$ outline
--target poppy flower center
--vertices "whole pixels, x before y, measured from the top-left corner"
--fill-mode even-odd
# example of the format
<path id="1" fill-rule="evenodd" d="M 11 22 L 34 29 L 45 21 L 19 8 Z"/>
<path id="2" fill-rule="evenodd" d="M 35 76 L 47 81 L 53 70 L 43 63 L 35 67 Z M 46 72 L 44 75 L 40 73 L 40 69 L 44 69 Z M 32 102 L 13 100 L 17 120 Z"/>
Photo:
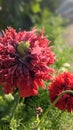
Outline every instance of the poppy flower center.
<path id="1" fill-rule="evenodd" d="M 17 50 L 21 57 L 24 57 L 28 52 L 30 46 L 29 42 L 26 42 L 23 41 L 19 42 L 19 43 L 17 47 Z"/>

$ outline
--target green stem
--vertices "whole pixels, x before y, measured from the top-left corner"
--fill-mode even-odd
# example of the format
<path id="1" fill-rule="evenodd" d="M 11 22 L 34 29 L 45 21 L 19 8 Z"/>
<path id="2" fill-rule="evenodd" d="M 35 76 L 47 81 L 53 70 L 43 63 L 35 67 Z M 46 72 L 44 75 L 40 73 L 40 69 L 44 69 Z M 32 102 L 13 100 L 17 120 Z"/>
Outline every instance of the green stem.
<path id="1" fill-rule="evenodd" d="M 43 124 L 43 121 L 45 120 L 45 116 L 46 118 L 49 111 L 49 108 L 54 107 L 52 106 L 56 106 L 55 105 L 64 94 L 69 93 L 73 95 L 73 91 L 71 90 L 65 90 L 67 91 L 63 91 L 55 100 L 48 108 L 47 110 L 40 121 L 37 125 L 36 127 L 39 127 L 42 122 Z"/>
<path id="2" fill-rule="evenodd" d="M 11 121 L 15 113 L 15 111 L 19 103 L 19 99 L 20 99 L 18 95 L 16 95 L 14 105 L 9 119 Z"/>

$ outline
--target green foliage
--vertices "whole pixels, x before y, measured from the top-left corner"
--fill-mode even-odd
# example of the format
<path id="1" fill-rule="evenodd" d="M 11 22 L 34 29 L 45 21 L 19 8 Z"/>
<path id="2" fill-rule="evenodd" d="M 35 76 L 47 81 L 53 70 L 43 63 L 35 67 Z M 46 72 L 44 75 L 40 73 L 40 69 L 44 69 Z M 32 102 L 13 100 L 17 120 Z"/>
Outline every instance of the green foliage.
<path id="1" fill-rule="evenodd" d="M 57 7 L 58 7 L 59 1 L 57 0 L 43 0 L 42 4 L 41 2 L 42 8 L 46 8 L 45 7 L 51 11 L 49 12 L 54 12 Z"/>
<path id="2" fill-rule="evenodd" d="M 37 22 L 40 20 L 39 14 L 40 16 L 41 14 L 41 9 L 40 5 L 41 1 L 35 0 L 29 1 L 31 0 L 26 1 L 28 0 L 4 0 L 6 1 L 2 0 L 1 3 L 2 10 L 1 8 L 0 13 L 0 29 L 4 29 L 8 26 L 12 26 L 17 29 L 21 29 L 19 28 L 24 29 L 22 28 L 28 29 L 32 26 Z"/>
<path id="3" fill-rule="evenodd" d="M 43 13 L 45 9 L 48 11 L 53 12 L 58 5 L 58 1 L 50 0 L 49 1 L 47 0 L 43 1 L 45 0 L 31 0 L 33 1 L 27 0 L 0 0 L 0 30 L 2 30 L 6 28 L 8 27 L 6 26 L 11 26 L 17 29 L 17 30 L 20 29 L 24 29 L 28 30 L 31 27 L 35 25 L 35 24 L 40 22 L 42 17 L 43 17 Z"/>
<path id="4" fill-rule="evenodd" d="M 18 95 L 16 93 L 13 97 L 12 94 L 6 95 L 4 95 L 2 88 L 1 86 L 0 88 L 0 130 L 34 130 L 33 128 L 37 123 L 38 122 L 36 112 L 36 108 L 40 106 L 43 110 L 39 118 L 39 120 L 43 117 L 46 111 L 50 105 L 51 104 L 50 101 L 48 92 L 47 88 L 46 90 L 39 89 L 39 94 L 36 96 L 23 99 L 18 99 Z M 69 70 L 70 68 L 70 63 L 72 60 L 72 53 L 73 49 L 68 47 L 62 37 L 63 32 L 62 24 L 63 22 L 61 18 L 56 16 L 51 15 L 51 13 L 46 10 L 48 9 L 44 9 L 41 15 L 41 20 L 39 23 L 39 25 L 35 24 L 39 28 L 44 28 L 46 34 L 50 40 L 53 47 L 53 51 L 55 52 L 57 59 L 57 60 L 53 66 L 57 72 L 58 73 L 63 72 L 61 71 Z M 4 28 L 9 24 L 15 27 L 16 28 L 24 28 L 24 26 L 28 23 L 26 19 L 25 23 L 20 19 L 22 18 L 24 18 L 24 13 L 26 17 L 27 16 L 28 16 L 32 19 L 33 23 L 37 23 L 34 21 L 39 21 L 34 19 L 38 19 L 37 16 L 37 14 L 41 12 L 40 4 L 41 0 L 37 0 L 33 1 L 26 0 L 25 2 L 22 0 L 21 1 L 20 3 L 20 0 L 11 0 L 5 0 L 7 1 L 2 1 L 3 10 L 4 12 L 0 15 L 2 19 L 2 17 L 6 18 L 6 21 L 2 21 L 4 22 L 2 26 L 2 24 L 0 24 L 0 28 Z M 62 112 L 56 108 L 55 107 L 51 107 L 53 108 L 49 109 L 49 112 L 46 117 L 45 122 L 42 122 L 40 126 L 40 130 L 65 130 L 70 129 L 68 130 L 73 130 L 73 126 L 72 122 L 73 118 L 73 115 L 69 114 L 66 112 Z M 49 84 L 49 82 L 45 82 L 46 86 L 46 88 Z M 15 10 L 16 12 L 16 14 L 12 11 Z M 6 15 L 6 14 L 8 14 L 8 20 Z M 3 15 L 2 14 L 5 13 L 5 16 Z M 36 14 L 34 15 L 32 17 L 32 14 Z M 30 26 L 28 25 L 27 27 L 29 28 Z M 33 4 L 35 5 L 33 8 Z M 22 24 L 23 22 L 24 24 L 24 25 Z M 29 2 L 30 4 L 27 3 Z M 5 5 L 6 7 L 4 8 Z M 13 8 L 12 6 L 13 4 Z M 29 9 L 28 7 L 29 5 Z M 36 11 L 35 9 L 36 7 Z"/>

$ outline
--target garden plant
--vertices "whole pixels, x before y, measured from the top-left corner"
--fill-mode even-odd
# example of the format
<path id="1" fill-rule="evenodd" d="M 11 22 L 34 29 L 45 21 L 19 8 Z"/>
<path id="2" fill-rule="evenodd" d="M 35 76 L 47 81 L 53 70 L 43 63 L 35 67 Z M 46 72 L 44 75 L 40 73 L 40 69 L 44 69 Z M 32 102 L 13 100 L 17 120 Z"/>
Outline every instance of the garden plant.
<path id="1" fill-rule="evenodd" d="M 64 37 L 66 21 L 61 18 L 60 16 L 56 16 L 55 11 L 58 6 L 58 0 L 54 1 L 55 0 L 31 0 L 33 1 L 27 0 L 0 0 L 0 130 L 73 130 L 73 69 L 71 65 L 73 61 L 72 56 L 73 58 L 73 48 L 66 44 Z"/>
<path id="2" fill-rule="evenodd" d="M 0 36 L 0 129 L 3 130 L 65 130 L 67 129 L 72 130 L 73 128 L 73 124 L 71 127 L 70 125 L 72 117 L 73 103 L 73 75 L 71 71 L 70 70 L 70 64 L 68 63 L 70 58 L 69 55 L 72 51 L 71 49 L 66 50 L 68 49 L 67 48 L 65 44 L 64 46 L 61 39 L 60 31 L 61 33 L 60 26 L 57 24 L 51 23 L 52 25 L 51 27 L 49 23 L 49 25 L 48 30 L 46 30 L 46 34 L 43 33 L 45 29 L 40 29 L 34 28 L 29 31 L 21 30 L 17 31 L 13 28 L 12 27 L 8 27 L 5 31 L 2 31 L 2 36 Z M 50 37 L 49 39 L 47 35 L 49 30 Z M 50 17 L 51 22 L 53 18 L 54 17 Z M 54 32 L 55 27 L 57 32 Z M 46 24 L 45 28 L 47 29 L 47 24 Z M 62 48 L 61 49 L 61 45 L 63 45 Z M 55 20 L 57 20 L 58 21 L 56 17 Z M 52 26 L 54 27 L 52 30 Z M 67 57 L 65 56 L 68 55 Z"/>

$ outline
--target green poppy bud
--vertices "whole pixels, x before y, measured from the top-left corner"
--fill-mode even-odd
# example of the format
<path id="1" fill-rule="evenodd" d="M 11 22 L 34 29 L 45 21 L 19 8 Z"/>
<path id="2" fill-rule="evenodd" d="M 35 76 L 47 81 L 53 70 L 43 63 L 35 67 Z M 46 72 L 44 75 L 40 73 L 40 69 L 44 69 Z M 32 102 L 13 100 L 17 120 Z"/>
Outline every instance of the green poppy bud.
<path id="1" fill-rule="evenodd" d="M 25 54 L 27 53 L 30 46 L 29 42 L 26 42 L 23 41 L 19 42 L 19 43 L 17 47 L 17 50 L 21 56 L 27 55 Z"/>

